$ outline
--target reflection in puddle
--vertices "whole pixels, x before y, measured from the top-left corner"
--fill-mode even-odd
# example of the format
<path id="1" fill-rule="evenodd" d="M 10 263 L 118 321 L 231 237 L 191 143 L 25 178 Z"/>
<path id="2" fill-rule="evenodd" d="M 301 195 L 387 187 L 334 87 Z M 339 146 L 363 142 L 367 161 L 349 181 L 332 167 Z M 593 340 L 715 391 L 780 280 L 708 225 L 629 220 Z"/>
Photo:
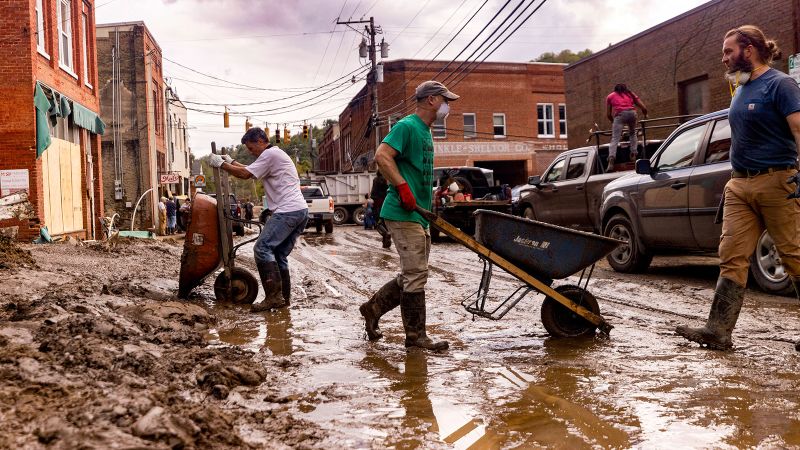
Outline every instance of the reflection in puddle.
<path id="1" fill-rule="evenodd" d="M 249 308 L 241 306 L 225 306 L 216 305 L 213 310 L 218 315 L 219 322 L 217 327 L 209 330 L 205 338 L 211 344 L 226 344 L 239 346 L 247 350 L 256 351 L 267 349 L 274 355 L 290 355 L 294 352 L 292 330 L 291 313 L 290 309 L 285 308 L 258 314 L 249 313 Z"/>

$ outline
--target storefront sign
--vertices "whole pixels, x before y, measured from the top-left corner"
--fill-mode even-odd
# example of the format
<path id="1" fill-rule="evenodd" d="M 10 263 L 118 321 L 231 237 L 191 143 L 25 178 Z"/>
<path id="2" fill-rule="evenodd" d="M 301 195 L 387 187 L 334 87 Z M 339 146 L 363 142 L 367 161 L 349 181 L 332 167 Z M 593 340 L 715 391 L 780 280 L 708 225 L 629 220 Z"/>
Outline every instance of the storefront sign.
<path id="1" fill-rule="evenodd" d="M 436 142 L 434 145 L 434 153 L 441 156 L 446 155 L 479 155 L 502 154 L 523 154 L 532 155 L 538 150 L 567 150 L 567 144 L 538 142 Z"/>
<path id="2" fill-rule="evenodd" d="M 0 170 L 0 196 L 6 196 L 21 191 L 25 191 L 29 192 L 29 173 L 27 169 L 17 169 L 15 170 Z"/>
<path id="3" fill-rule="evenodd" d="M 160 177 L 160 183 L 161 185 L 170 184 L 176 184 L 180 182 L 180 175 L 178 174 L 171 173 L 169 174 L 161 174 Z"/>

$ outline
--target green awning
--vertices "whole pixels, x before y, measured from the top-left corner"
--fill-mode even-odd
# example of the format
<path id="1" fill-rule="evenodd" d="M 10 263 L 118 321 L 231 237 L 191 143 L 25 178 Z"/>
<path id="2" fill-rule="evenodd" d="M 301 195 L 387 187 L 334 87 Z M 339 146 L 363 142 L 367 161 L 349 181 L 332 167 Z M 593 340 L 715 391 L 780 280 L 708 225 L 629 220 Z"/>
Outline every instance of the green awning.
<path id="1" fill-rule="evenodd" d="M 98 115 L 76 102 L 72 102 L 72 113 L 73 123 L 77 126 L 81 127 L 95 134 L 100 135 L 104 134 L 105 125 Z"/>
<path id="2" fill-rule="evenodd" d="M 48 111 L 50 108 L 50 102 L 38 82 L 35 88 L 34 99 L 36 126 L 36 137 L 37 159 L 48 148 L 51 143 L 48 122 Z"/>

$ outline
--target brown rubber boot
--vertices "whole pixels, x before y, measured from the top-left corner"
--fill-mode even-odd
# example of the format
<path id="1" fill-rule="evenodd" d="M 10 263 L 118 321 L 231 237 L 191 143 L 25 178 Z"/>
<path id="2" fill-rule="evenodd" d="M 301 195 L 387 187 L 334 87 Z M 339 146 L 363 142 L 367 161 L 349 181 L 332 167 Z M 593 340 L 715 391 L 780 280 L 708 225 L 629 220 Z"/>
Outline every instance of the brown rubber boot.
<path id="1" fill-rule="evenodd" d="M 378 326 L 378 322 L 381 316 L 398 306 L 401 302 L 402 290 L 395 277 L 383 286 L 371 297 L 369 301 L 362 304 L 359 309 L 360 313 L 365 318 L 367 336 L 369 340 L 376 340 L 382 338 L 382 333 Z"/>
<path id="2" fill-rule="evenodd" d="M 265 293 L 265 297 L 263 301 L 259 303 L 255 303 L 251 305 L 251 312 L 260 312 L 283 307 L 288 306 L 289 302 L 283 297 L 282 290 L 282 283 L 280 271 L 276 262 L 267 262 L 265 263 L 257 263 L 258 270 Z"/>
<path id="3" fill-rule="evenodd" d="M 291 297 L 291 290 L 290 271 L 287 269 L 280 269 L 281 284 L 282 290 L 282 295 L 287 305 L 290 303 Z"/>
<path id="4" fill-rule="evenodd" d="M 721 277 L 718 280 L 712 305 L 706 325 L 700 328 L 690 328 L 686 326 L 679 326 L 675 329 L 677 334 L 689 340 L 706 346 L 711 349 L 718 350 L 727 350 L 733 347 L 731 336 L 739 315 L 744 299 L 745 288 L 728 279 Z"/>
<path id="5" fill-rule="evenodd" d="M 403 292 L 401 303 L 401 313 L 406 335 L 405 346 L 410 348 L 414 346 L 435 351 L 440 351 L 448 349 L 449 345 L 448 341 L 434 341 L 427 336 L 426 331 L 426 318 L 425 291 L 414 293 Z"/>

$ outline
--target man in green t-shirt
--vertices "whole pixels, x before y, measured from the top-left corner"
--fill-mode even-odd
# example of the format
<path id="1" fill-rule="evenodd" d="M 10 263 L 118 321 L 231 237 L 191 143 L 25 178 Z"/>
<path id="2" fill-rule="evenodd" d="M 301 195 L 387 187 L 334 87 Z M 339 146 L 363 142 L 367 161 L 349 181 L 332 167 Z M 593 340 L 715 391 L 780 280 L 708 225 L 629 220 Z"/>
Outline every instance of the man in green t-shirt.
<path id="1" fill-rule="evenodd" d="M 366 322 L 366 332 L 370 340 L 379 339 L 382 335 L 378 327 L 378 321 L 381 316 L 399 305 L 406 335 L 405 346 L 426 348 L 432 350 L 443 350 L 449 348 L 446 341 L 435 342 L 428 337 L 425 330 L 426 316 L 424 289 L 428 274 L 428 260 L 431 244 L 428 222 L 414 210 L 417 205 L 430 211 L 432 198 L 434 150 L 430 128 L 434 121 L 445 119 L 449 112 L 449 101 L 457 100 L 459 96 L 451 92 L 442 84 L 436 81 L 426 81 L 415 88 L 416 108 L 415 112 L 396 123 L 376 151 L 375 159 L 381 171 L 390 184 L 380 215 L 389 230 L 400 258 L 401 273 L 380 288 L 369 301 L 360 306 L 360 311 Z"/>

